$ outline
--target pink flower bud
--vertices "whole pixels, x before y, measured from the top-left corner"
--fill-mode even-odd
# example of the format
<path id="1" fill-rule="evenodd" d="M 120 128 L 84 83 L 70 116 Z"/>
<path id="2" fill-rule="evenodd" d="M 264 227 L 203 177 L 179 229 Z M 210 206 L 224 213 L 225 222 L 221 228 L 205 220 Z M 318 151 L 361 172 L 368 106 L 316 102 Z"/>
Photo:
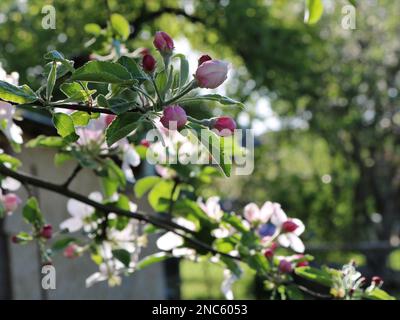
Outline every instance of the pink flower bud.
<path id="1" fill-rule="evenodd" d="M 213 59 L 208 55 L 202 55 L 198 60 L 198 66 L 199 66 L 205 62 Z"/>
<path id="2" fill-rule="evenodd" d="M 45 224 L 40 232 L 40 236 L 46 239 L 51 239 L 52 235 L 52 226 L 48 224 L 46 224 L 46 226 Z"/>
<path id="3" fill-rule="evenodd" d="M 378 276 L 374 276 L 373 278 L 372 276 L 372 283 L 373 283 L 377 286 L 381 285 L 383 282 L 382 278 Z"/>
<path id="4" fill-rule="evenodd" d="M 308 261 L 301 261 L 297 263 L 296 266 L 299 267 L 304 267 L 309 265 Z"/>
<path id="5" fill-rule="evenodd" d="M 111 123 L 116 117 L 116 116 L 117 115 L 107 114 L 105 118 L 106 127 L 107 125 L 108 127 Z"/>
<path id="6" fill-rule="evenodd" d="M 229 136 L 233 133 L 236 128 L 236 124 L 234 120 L 230 117 L 226 116 L 221 116 L 221 117 L 214 119 L 211 124 L 212 124 L 212 128 L 217 130 L 219 135 L 222 136 Z"/>
<path id="7" fill-rule="evenodd" d="M 63 253 L 64 257 L 71 259 L 77 257 L 78 255 L 78 248 L 79 248 L 76 244 L 72 243 L 65 248 Z"/>
<path id="8" fill-rule="evenodd" d="M 147 140 L 146 139 L 142 139 L 140 143 L 140 145 L 141 145 L 147 148 L 150 147 L 150 142 Z"/>
<path id="9" fill-rule="evenodd" d="M 11 212 L 15 211 L 18 207 L 19 203 L 20 205 L 22 201 L 21 200 L 17 195 L 13 193 L 11 193 L 4 195 L 2 201 L 6 212 Z"/>
<path id="10" fill-rule="evenodd" d="M 285 232 L 294 232 L 298 227 L 298 225 L 292 221 L 290 220 L 285 221 L 282 225 L 282 230 Z"/>
<path id="11" fill-rule="evenodd" d="M 274 254 L 274 250 L 273 250 L 270 248 L 269 248 L 265 250 L 264 255 L 267 259 L 271 259 L 272 258 Z"/>
<path id="12" fill-rule="evenodd" d="M 197 83 L 199 87 L 204 88 L 214 89 L 220 86 L 227 78 L 228 69 L 228 65 L 226 62 L 217 60 L 210 60 L 202 63 L 197 69 L 195 76 Z"/>
<path id="13" fill-rule="evenodd" d="M 293 270 L 292 266 L 290 262 L 284 259 L 282 259 L 279 264 L 278 268 L 281 273 L 291 273 Z"/>
<path id="14" fill-rule="evenodd" d="M 187 117 L 186 113 L 184 109 L 178 105 L 173 105 L 166 107 L 163 112 L 163 115 L 160 120 L 162 124 L 165 128 L 172 129 L 179 129 L 183 127 L 184 127 L 187 121 Z"/>
<path id="15" fill-rule="evenodd" d="M 146 72 L 151 73 L 155 70 L 156 62 L 155 58 L 151 55 L 149 54 L 147 54 L 143 56 L 142 63 L 143 68 Z"/>
<path id="16" fill-rule="evenodd" d="M 11 238 L 12 243 L 17 244 L 21 241 L 20 240 L 17 235 L 13 235 Z"/>
<path id="17" fill-rule="evenodd" d="M 158 31 L 155 35 L 153 43 L 155 47 L 159 50 L 161 54 L 171 54 L 174 48 L 174 43 L 171 37 L 166 33 L 162 31 Z"/>

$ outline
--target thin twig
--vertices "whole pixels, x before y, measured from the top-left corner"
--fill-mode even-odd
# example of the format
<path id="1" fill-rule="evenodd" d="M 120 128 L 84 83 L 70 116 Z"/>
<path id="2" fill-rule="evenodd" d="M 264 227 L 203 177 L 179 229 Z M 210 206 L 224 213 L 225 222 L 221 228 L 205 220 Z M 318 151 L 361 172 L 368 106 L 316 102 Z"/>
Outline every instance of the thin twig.
<path id="1" fill-rule="evenodd" d="M 99 107 L 94 107 L 85 105 L 77 104 L 64 104 L 48 106 L 41 105 L 41 104 L 37 102 L 35 103 L 28 104 L 14 105 L 17 107 L 38 107 L 43 109 L 52 108 L 56 108 L 67 109 L 71 110 L 82 111 L 90 113 L 92 112 L 97 113 L 116 115 L 116 113 L 110 109 L 103 108 Z M 142 110 L 137 108 L 138 109 L 133 109 L 126 111 L 129 112 L 143 112 Z"/>
<path id="2" fill-rule="evenodd" d="M 332 299 L 332 296 L 330 295 L 322 294 L 311 290 L 301 285 L 297 285 L 298 288 L 302 291 L 314 297 L 322 299 Z"/>
<path id="3" fill-rule="evenodd" d="M 78 164 L 73 171 L 66 181 L 61 185 L 67 189 L 73 180 L 82 169 L 82 166 L 79 164 Z"/>

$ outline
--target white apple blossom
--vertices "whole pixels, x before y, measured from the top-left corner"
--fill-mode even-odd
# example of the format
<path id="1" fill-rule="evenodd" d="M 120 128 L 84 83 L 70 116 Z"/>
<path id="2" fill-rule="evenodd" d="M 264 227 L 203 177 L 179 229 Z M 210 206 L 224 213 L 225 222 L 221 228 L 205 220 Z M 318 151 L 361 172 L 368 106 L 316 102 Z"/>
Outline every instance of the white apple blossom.
<path id="1" fill-rule="evenodd" d="M 169 231 L 157 239 L 156 243 L 157 247 L 161 250 L 168 251 L 170 251 L 179 247 L 183 245 L 184 243 L 184 239 L 179 235 L 171 231 Z M 178 224 L 190 230 L 195 231 L 196 227 L 194 223 L 184 218 L 180 217 L 178 218 L 174 218 L 173 221 Z"/>
<path id="2" fill-rule="evenodd" d="M 216 196 L 211 197 L 206 200 L 205 204 L 200 197 L 197 202 L 199 206 L 207 215 L 209 217 L 213 220 L 219 222 L 221 219 L 223 215 L 223 211 L 221 209 L 219 202 L 220 202 L 220 198 Z"/>
<path id="3" fill-rule="evenodd" d="M 72 233 L 78 231 L 84 227 L 85 231 L 89 231 L 92 227 L 92 222 L 88 222 L 88 218 L 95 212 L 95 209 L 91 206 L 74 199 L 70 199 L 67 204 L 67 209 L 69 213 L 72 217 L 64 221 L 60 225 L 60 229 L 67 230 Z M 102 202 L 102 196 L 100 192 L 92 192 L 89 196 L 90 199 L 95 201 Z"/>
<path id="4" fill-rule="evenodd" d="M 90 120 L 88 125 L 84 127 L 77 127 L 76 131 L 79 136 L 77 143 L 78 145 L 87 147 L 94 146 L 99 149 L 102 154 L 107 150 L 107 146 L 105 140 L 105 131 L 107 127 L 107 115 L 102 114 L 99 118 Z M 111 148 L 118 148 L 121 152 L 121 156 L 122 164 L 121 168 L 128 182 L 133 183 L 135 180 L 133 172 L 131 167 L 136 167 L 140 165 L 140 157 L 133 146 L 129 142 L 127 138 L 124 138 L 115 143 Z"/>
<path id="5" fill-rule="evenodd" d="M 279 210 L 275 210 L 273 215 L 271 217 L 271 221 L 277 228 L 277 232 L 282 232 L 282 226 L 285 222 L 290 221 L 296 224 L 297 228 L 291 232 L 284 232 L 278 235 L 277 240 L 281 246 L 286 247 L 291 247 L 295 252 L 304 253 L 305 247 L 302 241 L 299 236 L 305 231 L 305 227 L 301 220 L 295 218 L 293 219 L 289 219 L 284 211 L 280 208 Z"/>
<path id="6" fill-rule="evenodd" d="M 261 208 L 261 209 L 254 203 L 250 203 L 244 207 L 244 215 L 247 220 L 251 223 L 267 223 L 275 212 L 281 210 L 280 205 L 277 203 L 273 203 L 269 201 L 268 202 L 267 200 Z"/>

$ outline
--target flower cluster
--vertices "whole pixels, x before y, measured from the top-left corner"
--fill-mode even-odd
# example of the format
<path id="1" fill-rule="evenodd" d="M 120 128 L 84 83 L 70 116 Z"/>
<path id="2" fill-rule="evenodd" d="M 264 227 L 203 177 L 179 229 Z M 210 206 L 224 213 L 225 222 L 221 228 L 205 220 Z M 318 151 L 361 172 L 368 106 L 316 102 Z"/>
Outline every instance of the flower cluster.
<path id="1" fill-rule="evenodd" d="M 202 55 L 198 61 L 198 67 L 194 76 L 194 81 L 190 83 L 186 89 L 189 91 L 193 88 L 197 87 L 211 89 L 215 89 L 224 83 L 227 78 L 228 72 L 228 63 L 218 60 L 214 60 L 208 55 Z M 182 106 L 176 104 L 172 104 L 164 107 L 162 116 L 160 120 L 163 126 L 171 130 L 178 130 L 184 128 L 188 120 L 186 112 Z M 164 59 L 165 67 L 167 70 L 169 61 L 174 49 L 174 41 L 167 33 L 160 31 L 155 34 L 153 43 L 156 48 Z M 210 129 L 215 129 L 218 134 L 222 136 L 228 136 L 232 134 L 236 127 L 235 121 L 231 118 L 227 116 L 223 116 L 215 118 L 208 122 Z M 142 66 L 144 71 L 152 76 L 156 68 L 156 59 L 147 51 L 144 52 L 142 59 Z"/>
<path id="2" fill-rule="evenodd" d="M 305 248 L 303 243 L 299 237 L 305 230 L 304 224 L 298 219 L 294 218 L 288 218 L 286 214 L 278 203 L 274 203 L 267 201 L 260 209 L 256 204 L 252 203 L 248 204 L 244 209 L 244 215 L 247 220 L 257 232 L 266 246 L 271 246 L 275 240 L 283 247 L 289 247 L 295 251 L 300 253 L 304 252 Z M 268 248 L 265 255 L 270 255 L 274 248 Z"/>
<path id="3" fill-rule="evenodd" d="M 72 233 L 83 231 L 90 239 L 101 240 L 101 244 L 96 245 L 96 241 L 93 243 L 82 244 L 78 241 L 70 243 L 64 250 L 64 256 L 69 259 L 78 257 L 87 251 L 91 252 L 99 266 L 99 271 L 87 278 L 86 282 L 87 288 L 98 282 L 107 280 L 110 286 L 121 284 L 120 274 L 125 273 L 133 272 L 138 261 L 141 249 L 146 243 L 146 237 L 141 235 L 139 229 L 139 222 L 133 220 L 121 222 L 114 213 L 109 213 L 106 218 L 97 216 L 95 209 L 89 205 L 70 198 L 67 205 L 67 209 L 71 217 L 64 221 L 60 225 L 60 229 Z M 98 191 L 90 193 L 89 198 L 98 202 L 103 202 L 103 195 Z M 137 210 L 137 205 L 129 201 L 129 209 L 133 212 Z M 127 255 L 126 262 L 117 254 Z M 111 200 L 117 201 L 117 195 L 114 195 Z"/>

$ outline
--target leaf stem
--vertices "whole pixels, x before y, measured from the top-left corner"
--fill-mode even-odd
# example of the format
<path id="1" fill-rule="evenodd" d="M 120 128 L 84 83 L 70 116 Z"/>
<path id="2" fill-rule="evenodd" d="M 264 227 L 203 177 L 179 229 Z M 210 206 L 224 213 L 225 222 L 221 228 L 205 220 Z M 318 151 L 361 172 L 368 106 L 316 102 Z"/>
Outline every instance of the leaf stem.
<path id="1" fill-rule="evenodd" d="M 197 84 L 195 80 L 192 80 L 183 91 L 176 96 L 167 101 L 164 102 L 165 107 L 166 106 L 171 104 L 178 100 L 182 97 L 189 93 L 192 90 L 196 88 L 197 88 Z"/>

